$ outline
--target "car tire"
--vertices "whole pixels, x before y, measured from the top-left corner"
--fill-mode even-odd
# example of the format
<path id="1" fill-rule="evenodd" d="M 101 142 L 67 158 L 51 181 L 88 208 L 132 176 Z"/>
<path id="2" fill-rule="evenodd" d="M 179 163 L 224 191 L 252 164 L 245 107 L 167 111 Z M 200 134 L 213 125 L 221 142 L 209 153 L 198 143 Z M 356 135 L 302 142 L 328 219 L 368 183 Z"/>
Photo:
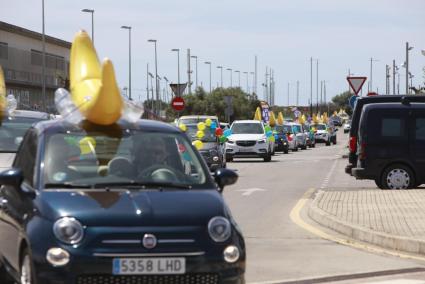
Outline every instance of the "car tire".
<path id="1" fill-rule="evenodd" d="M 289 150 L 287 149 L 283 151 L 284 154 L 288 154 L 289 152 Z"/>
<path id="2" fill-rule="evenodd" d="M 387 167 L 383 172 L 381 178 L 382 189 L 409 189 L 415 187 L 416 183 L 415 178 L 413 172 L 409 167 L 402 164 L 394 164 Z"/>
<path id="3" fill-rule="evenodd" d="M 377 187 L 381 189 L 385 189 L 383 186 L 380 178 L 378 178 L 374 180 Z"/>
<path id="4" fill-rule="evenodd" d="M 306 150 L 307 149 L 307 145 L 305 145 L 301 147 L 302 150 Z"/>
<path id="5" fill-rule="evenodd" d="M 35 284 L 35 279 L 34 274 L 35 276 L 32 259 L 28 249 L 25 249 L 22 254 L 20 266 L 20 284 Z"/>
<path id="6" fill-rule="evenodd" d="M 331 144 L 330 140 L 329 142 L 328 140 L 326 143 L 326 146 L 330 146 Z"/>
<path id="7" fill-rule="evenodd" d="M 298 146 L 296 147 L 291 151 L 296 152 L 298 151 Z"/>
<path id="8" fill-rule="evenodd" d="M 226 164 L 228 162 L 232 162 L 233 161 L 233 157 L 226 157 Z"/>
<path id="9" fill-rule="evenodd" d="M 272 157 L 270 152 L 269 154 L 268 152 L 268 155 L 267 156 L 263 158 L 264 162 L 270 162 Z"/>

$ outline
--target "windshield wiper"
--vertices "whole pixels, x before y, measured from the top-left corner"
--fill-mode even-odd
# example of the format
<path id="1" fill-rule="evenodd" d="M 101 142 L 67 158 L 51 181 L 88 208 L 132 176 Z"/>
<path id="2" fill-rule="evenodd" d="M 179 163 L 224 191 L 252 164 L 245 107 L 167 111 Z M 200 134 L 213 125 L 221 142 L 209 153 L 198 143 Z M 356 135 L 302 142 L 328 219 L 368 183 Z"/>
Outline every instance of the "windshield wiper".
<path id="1" fill-rule="evenodd" d="M 77 184 L 66 182 L 64 183 L 47 183 L 43 186 L 46 188 L 92 188 L 92 186 L 88 184 Z"/>
<path id="2" fill-rule="evenodd" d="M 123 187 L 128 188 L 128 187 L 132 188 L 137 187 L 137 188 L 144 187 L 142 188 L 151 187 L 155 187 L 161 189 L 165 188 L 170 189 L 170 188 L 185 189 L 191 189 L 192 187 L 191 185 L 168 182 L 144 182 L 132 181 L 128 181 L 126 182 L 117 182 L 101 183 L 97 183 L 92 186 L 95 188 L 101 188 L 106 187 L 104 188 L 117 187 Z"/>

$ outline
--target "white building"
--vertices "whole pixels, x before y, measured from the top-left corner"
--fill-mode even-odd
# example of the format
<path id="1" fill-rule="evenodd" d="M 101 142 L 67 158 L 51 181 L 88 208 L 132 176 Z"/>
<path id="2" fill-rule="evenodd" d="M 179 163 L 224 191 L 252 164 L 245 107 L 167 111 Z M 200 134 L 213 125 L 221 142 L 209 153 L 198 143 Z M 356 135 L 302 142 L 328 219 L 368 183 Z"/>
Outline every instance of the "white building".
<path id="1" fill-rule="evenodd" d="M 22 109 L 33 109 L 43 107 L 42 84 L 42 34 L 0 21 L 0 62 L 5 74 L 6 88 L 8 94 L 13 93 L 18 101 L 18 107 Z M 46 106 L 48 106 L 48 110 L 53 110 L 53 101 L 54 91 L 59 87 L 64 87 L 68 81 L 69 63 L 69 59 L 71 44 L 72 43 L 56 38 L 45 35 L 46 65 L 45 75 L 46 81 Z"/>

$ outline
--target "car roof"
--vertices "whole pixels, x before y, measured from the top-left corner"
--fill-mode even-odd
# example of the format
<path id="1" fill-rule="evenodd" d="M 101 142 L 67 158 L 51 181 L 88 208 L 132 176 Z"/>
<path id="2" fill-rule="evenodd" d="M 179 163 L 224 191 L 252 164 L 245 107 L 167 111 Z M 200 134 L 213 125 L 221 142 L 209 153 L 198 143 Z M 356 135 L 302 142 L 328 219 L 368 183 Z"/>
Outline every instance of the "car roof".
<path id="1" fill-rule="evenodd" d="M 261 124 L 263 122 L 256 120 L 236 120 L 232 122 L 235 123 L 257 123 Z"/>
<path id="2" fill-rule="evenodd" d="M 15 110 L 9 114 L 9 116 L 16 117 L 28 118 L 43 119 L 49 119 L 49 114 L 45 112 L 34 111 L 26 110 Z"/>
<path id="3" fill-rule="evenodd" d="M 132 123 L 121 119 L 116 124 L 122 129 L 127 129 L 147 131 L 151 132 L 172 133 L 182 133 L 182 131 L 175 126 L 162 122 L 151 120 L 143 119 L 139 119 L 136 123 Z M 35 124 L 34 127 L 39 134 L 42 133 L 52 134 L 57 133 L 62 133 L 68 130 L 76 131 L 84 129 L 80 124 L 73 124 L 63 119 L 53 120 L 42 121 Z M 111 125 L 106 126 L 93 124 L 87 121 L 81 123 L 88 125 L 92 129 L 96 129 L 97 126 L 100 129 L 111 129 Z"/>
<path id="4" fill-rule="evenodd" d="M 425 109 L 425 103 L 412 102 L 412 103 L 407 104 L 399 102 L 393 102 L 389 103 L 379 103 L 375 104 L 375 103 L 365 105 L 364 108 L 364 112 L 369 111 L 375 109 L 385 109 L 383 110 L 392 109 Z"/>
<path id="5" fill-rule="evenodd" d="M 182 116 L 179 118 L 180 120 L 183 119 L 194 119 L 192 118 L 201 119 L 206 119 L 208 118 L 218 120 L 218 117 L 217 116 L 205 115 L 185 115 L 187 116 Z"/>

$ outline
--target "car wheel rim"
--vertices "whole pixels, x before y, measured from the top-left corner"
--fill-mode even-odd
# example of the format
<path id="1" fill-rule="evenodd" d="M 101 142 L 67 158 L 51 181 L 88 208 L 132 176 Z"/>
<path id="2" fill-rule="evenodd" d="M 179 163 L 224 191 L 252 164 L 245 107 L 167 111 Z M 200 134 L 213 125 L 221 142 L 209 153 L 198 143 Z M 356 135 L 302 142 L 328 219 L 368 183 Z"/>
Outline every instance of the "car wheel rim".
<path id="1" fill-rule="evenodd" d="M 28 255 L 27 254 L 24 258 L 21 269 L 21 284 L 31 284 L 31 271 L 30 260 Z"/>
<path id="2" fill-rule="evenodd" d="M 408 173 L 403 169 L 393 169 L 388 173 L 387 178 L 387 183 L 389 188 L 392 189 L 407 189 L 410 183 L 410 177 Z"/>

